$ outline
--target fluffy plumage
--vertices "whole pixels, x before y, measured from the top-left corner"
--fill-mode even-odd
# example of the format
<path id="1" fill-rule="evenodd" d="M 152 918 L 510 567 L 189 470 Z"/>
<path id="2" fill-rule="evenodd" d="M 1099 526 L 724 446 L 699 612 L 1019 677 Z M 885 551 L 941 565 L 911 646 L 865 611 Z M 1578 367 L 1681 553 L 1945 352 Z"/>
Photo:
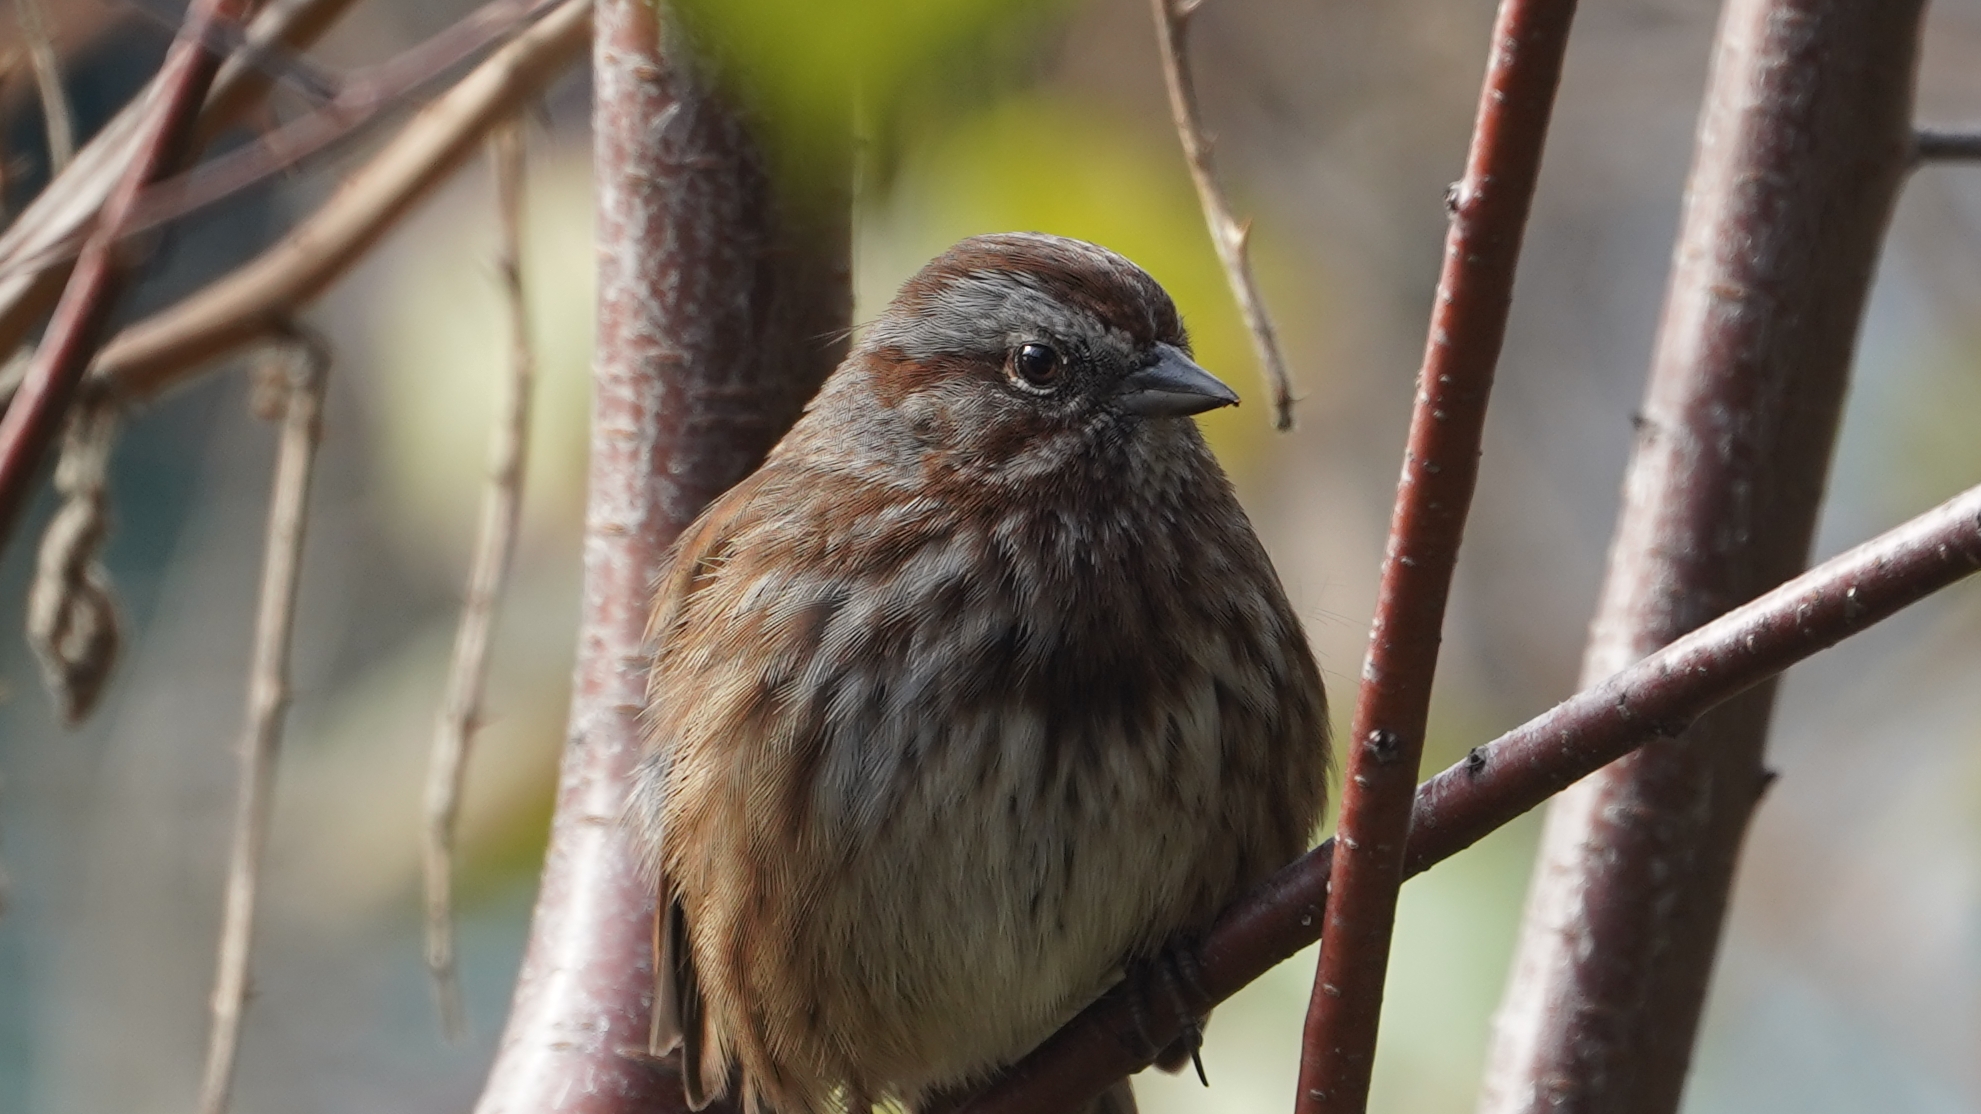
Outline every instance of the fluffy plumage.
<path id="1" fill-rule="evenodd" d="M 1122 256 L 1079 241 L 1017 233 L 964 240 L 913 277 L 757 472 L 723 496 L 682 537 L 655 603 L 650 752 L 634 787 L 632 817 L 663 894 L 660 1018 L 683 1039 L 684 1077 L 694 1106 L 737 1085 L 748 1109 L 802 1114 L 889 1098 L 916 1105 L 975 1084 L 1015 1060 L 1176 932 L 1204 927 L 1224 904 L 1305 849 L 1323 806 L 1327 757 L 1324 697 L 1314 660 L 1265 553 L 1189 414 L 1237 398 L 1193 364 L 1171 299 Z"/>

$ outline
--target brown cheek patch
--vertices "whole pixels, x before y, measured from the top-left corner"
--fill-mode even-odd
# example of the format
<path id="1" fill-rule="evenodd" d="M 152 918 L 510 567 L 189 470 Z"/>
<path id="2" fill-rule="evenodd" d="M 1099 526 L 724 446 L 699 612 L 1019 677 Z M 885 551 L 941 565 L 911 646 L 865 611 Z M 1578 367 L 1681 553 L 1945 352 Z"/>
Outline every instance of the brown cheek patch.
<path id="1" fill-rule="evenodd" d="M 877 350 L 868 356 L 871 383 L 876 401 L 889 408 L 897 408 L 912 394 L 946 382 L 961 380 L 976 380 L 992 384 L 1002 382 L 1002 364 L 976 357 L 944 355 L 919 359 L 910 358 L 900 347 L 888 346 Z"/>

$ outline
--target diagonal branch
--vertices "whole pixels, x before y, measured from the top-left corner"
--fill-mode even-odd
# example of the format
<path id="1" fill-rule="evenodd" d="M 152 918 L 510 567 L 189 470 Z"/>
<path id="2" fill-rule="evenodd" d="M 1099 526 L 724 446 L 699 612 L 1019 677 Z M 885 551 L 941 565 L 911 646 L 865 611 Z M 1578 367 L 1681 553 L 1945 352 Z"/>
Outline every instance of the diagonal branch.
<path id="1" fill-rule="evenodd" d="M 258 0 L 202 0 L 191 10 L 161 69 L 156 100 L 145 119 L 136 151 L 104 204 L 98 231 L 93 234 L 62 296 L 25 379 L 0 422 L 0 544 L 4 544 L 26 504 L 35 477 L 101 339 L 129 263 L 115 253 L 117 239 L 142 189 L 171 171 L 188 144 L 195 115 L 220 63 L 202 44 L 214 28 L 239 23 L 255 9 Z"/>
<path id="2" fill-rule="evenodd" d="M 1294 399 L 1289 375 L 1273 324 L 1253 276 L 1249 255 L 1249 222 L 1237 221 L 1214 173 L 1211 141 L 1205 134 L 1187 57 L 1187 37 L 1190 21 L 1204 0 L 1151 0 L 1162 64 L 1174 121 L 1210 235 L 1253 342 L 1260 367 L 1273 393 L 1275 427 L 1282 431 L 1292 428 Z"/>
<path id="3" fill-rule="evenodd" d="M 61 245 L 90 226 L 135 151 L 151 107 L 163 85 L 161 77 L 154 77 L 150 85 L 133 99 L 80 150 L 65 172 L 50 182 L 0 235 L 0 353 L 16 348 L 51 305 L 68 271 L 60 266 L 41 272 L 13 272 L 11 264 Z M 355 0 L 288 0 L 271 4 L 249 27 L 244 50 L 251 53 L 272 43 L 295 49 L 315 41 Z M 202 148 L 216 133 L 240 119 L 266 92 L 271 81 L 266 71 L 236 55 L 212 81 L 191 145 Z"/>
<path id="4" fill-rule="evenodd" d="M 1708 710 L 1981 569 L 1981 485 L 1731 611 L 1482 747 L 1417 788 L 1403 872 L 1411 877 L 1456 854 L 1581 778 L 1652 739 L 1668 737 Z M 1135 1048 L 1163 1048 L 1178 1035 L 1174 1017 L 1136 1007 L 1140 997 L 1122 988 L 1096 1001 L 960 1113 L 1019 1114 L 1076 1109 L 1117 1079 L 1151 1062 Z M 1287 867 L 1223 913 L 1202 944 L 1200 984 L 1215 1005 L 1319 937 L 1333 860 L 1331 840 Z"/>
<path id="5" fill-rule="evenodd" d="M 123 330 L 106 345 L 91 372 L 91 384 L 123 398 L 148 398 L 187 378 L 216 357 L 279 334 L 289 318 L 345 272 L 413 206 L 467 159 L 491 127 L 509 118 L 582 55 L 589 38 L 591 0 L 564 0 L 548 15 L 487 60 L 417 115 L 325 204 L 260 256 L 178 303 Z"/>
<path id="6" fill-rule="evenodd" d="M 530 342 L 520 260 L 524 161 L 520 124 L 514 120 L 496 129 L 491 140 L 500 231 L 497 265 L 509 331 L 510 355 L 490 451 L 489 472 L 465 600 L 456 636 L 442 707 L 432 746 L 425 796 L 426 951 L 446 1035 L 457 1040 L 466 1032 L 456 969 L 452 882 L 459 803 L 470 745 L 480 723 L 496 612 L 509 574 L 521 509 L 535 361 Z"/>
<path id="7" fill-rule="evenodd" d="M 1363 1110 L 1367 1102 L 1413 791 L 1420 763 L 1445 608 L 1476 477 L 1488 398 L 1510 308 L 1515 273 L 1575 7 L 1573 0 L 1502 0 L 1464 178 L 1456 188 L 1442 271 L 1435 301 L 1351 734 L 1343 750 L 1344 778 L 1326 917 L 1328 945 L 1321 954 L 1306 1019 L 1296 1110 L 1301 1114 Z"/>
<path id="8" fill-rule="evenodd" d="M 344 76 L 325 103 L 246 144 L 146 189 L 124 227 L 126 241 L 206 208 L 296 166 L 300 162 L 359 135 L 395 107 L 418 94 L 466 60 L 507 39 L 567 0 L 488 0 L 481 8 L 390 60 Z M 0 281 L 46 269 L 74 258 L 84 235 L 80 228 L 33 251 L 15 254 L 0 261 Z"/>
<path id="9" fill-rule="evenodd" d="M 230 1098 L 249 983 L 258 886 L 270 817 L 276 765 L 289 697 L 288 674 L 308 498 L 320 431 L 324 381 L 330 357 L 320 338 L 299 333 L 275 358 L 290 366 L 271 366 L 263 370 L 278 386 L 282 424 L 271 500 L 249 681 L 246 719 L 239 757 L 240 771 L 212 1007 L 213 1019 L 201 1089 L 200 1114 L 225 1114 Z"/>

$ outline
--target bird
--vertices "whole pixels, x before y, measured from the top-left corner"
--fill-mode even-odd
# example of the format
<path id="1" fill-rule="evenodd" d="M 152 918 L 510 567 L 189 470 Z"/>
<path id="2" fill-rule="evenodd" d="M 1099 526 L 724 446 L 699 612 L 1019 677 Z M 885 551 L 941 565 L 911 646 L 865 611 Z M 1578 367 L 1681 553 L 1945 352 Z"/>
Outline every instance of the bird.
<path id="1" fill-rule="evenodd" d="M 712 503 L 678 538 L 655 592 L 646 743 L 629 788 L 628 827 L 657 889 L 654 1051 L 680 1050 L 684 1097 L 695 1110 L 726 1096 L 749 1114 L 863 1114 L 877 1101 L 928 1114 L 957 1106 L 1131 971 L 1206 928 L 1224 906 L 1308 848 L 1326 802 L 1329 760 L 1326 700 L 1317 662 L 1271 562 L 1192 415 L 1239 402 L 1235 391 L 1197 364 L 1173 300 L 1143 268 L 1099 245 L 1035 232 L 965 238 L 910 277 L 757 470 Z M 1135 1109 L 1124 1080 L 1092 1108 L 1118 1114 Z"/>

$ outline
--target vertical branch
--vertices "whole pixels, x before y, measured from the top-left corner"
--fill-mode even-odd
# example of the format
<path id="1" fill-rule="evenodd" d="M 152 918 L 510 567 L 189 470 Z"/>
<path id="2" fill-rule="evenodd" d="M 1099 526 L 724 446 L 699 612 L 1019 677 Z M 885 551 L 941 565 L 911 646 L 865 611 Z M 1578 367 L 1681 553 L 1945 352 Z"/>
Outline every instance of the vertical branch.
<path id="1" fill-rule="evenodd" d="M 15 0 L 15 7 L 31 67 L 35 77 L 45 123 L 51 180 L 66 169 L 75 151 L 74 125 L 63 83 L 58 57 L 40 0 Z"/>
<path id="2" fill-rule="evenodd" d="M 1261 371 L 1273 393 L 1275 427 L 1283 432 L 1292 428 L 1294 399 L 1289 376 L 1272 322 L 1253 276 L 1249 255 L 1249 222 L 1240 222 L 1234 216 L 1214 173 L 1211 142 L 1204 132 L 1187 55 L 1187 37 L 1190 21 L 1205 0 L 1151 0 L 1161 61 L 1176 130 L 1188 164 L 1208 229 L 1232 292 L 1251 335 Z"/>
<path id="3" fill-rule="evenodd" d="M 1917 0 L 1732 0 L 1722 17 L 1670 283 L 1607 575 L 1584 660 L 1584 683 L 1595 683 L 1801 570 L 1813 536 L 1862 311 L 1896 193 L 1913 152 L 1910 100 L 1922 4 Z M 1573 787 L 1551 806 L 1512 976 L 1497 1026 L 1480 1110 L 1495 1113 L 1554 1110 L 1657 1114 L 1677 1109 L 1745 826 L 1769 779 L 1761 760 L 1775 687 L 1770 682 Z"/>
<path id="4" fill-rule="evenodd" d="M 645 636 L 651 590 L 672 540 L 705 503 L 754 468 L 840 356 L 850 309 L 846 137 L 830 144 L 834 165 L 788 167 L 779 190 L 758 139 L 696 68 L 692 49 L 660 7 L 641 0 L 604 0 L 596 12 L 594 125 L 600 272 L 590 471 L 579 642 L 567 741 L 541 887 L 507 1026 L 477 1110 L 482 1114 L 608 1114 L 679 1110 L 683 1102 L 677 1071 L 641 1058 L 648 1037 L 653 972 L 650 942 L 654 897 L 621 824 L 627 779 L 639 752 L 648 659 Z"/>
<path id="5" fill-rule="evenodd" d="M 1297 1112 L 1360 1111 L 1366 1106 L 1395 912 L 1446 602 L 1475 482 L 1487 402 L 1510 308 L 1515 271 L 1575 8 L 1573 0 L 1502 0 L 1465 172 L 1453 199 L 1453 215 L 1424 357 L 1352 729 L 1343 757 L 1345 772 L 1322 950 L 1304 1029 Z"/>
<path id="6" fill-rule="evenodd" d="M 205 45 L 220 31 L 238 24 L 255 9 L 259 0 L 199 0 L 188 14 L 157 78 L 158 94 L 131 159 L 105 202 L 97 229 L 87 243 L 23 382 L 0 422 L 0 544 L 4 544 L 27 501 L 34 478 L 98 346 L 129 262 L 116 251 L 117 240 L 144 187 L 170 172 L 184 152 L 199 107 L 220 63 Z"/>
<path id="7" fill-rule="evenodd" d="M 520 260 L 524 155 L 520 122 L 501 125 L 491 137 L 500 232 L 497 261 L 510 341 L 509 361 L 490 450 L 489 471 L 468 585 L 431 752 L 425 800 L 426 951 L 445 1031 L 450 1039 L 459 1039 L 465 1028 L 455 964 L 452 881 L 459 802 L 471 739 L 480 722 L 495 615 L 509 574 L 521 509 L 535 361 L 530 342 Z"/>
<path id="8" fill-rule="evenodd" d="M 329 355 L 318 338 L 298 337 L 276 358 L 286 358 L 288 369 L 265 368 L 270 379 L 281 375 L 280 403 L 282 424 L 272 493 L 249 680 L 246 720 L 239 757 L 240 771 L 212 1007 L 212 1027 L 201 1087 L 200 1114 L 224 1114 L 229 1103 L 248 988 L 259 878 L 268 829 L 275 772 L 289 696 L 288 672 L 308 498 L 320 431 L 322 400 Z"/>

